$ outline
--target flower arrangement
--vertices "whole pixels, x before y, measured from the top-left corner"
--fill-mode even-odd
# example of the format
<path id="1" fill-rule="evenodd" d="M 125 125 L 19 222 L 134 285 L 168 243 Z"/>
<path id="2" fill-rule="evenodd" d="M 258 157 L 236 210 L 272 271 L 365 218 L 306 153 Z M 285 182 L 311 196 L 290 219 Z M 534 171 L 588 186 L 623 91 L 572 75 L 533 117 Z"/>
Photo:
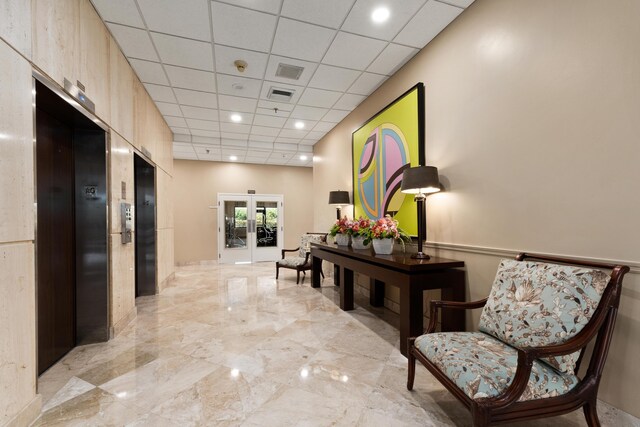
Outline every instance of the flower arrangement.
<path id="1" fill-rule="evenodd" d="M 344 217 L 336 221 L 329 231 L 330 236 L 334 237 L 338 234 L 352 235 L 351 223 L 345 215 Z"/>
<path id="2" fill-rule="evenodd" d="M 390 238 L 404 242 L 406 241 L 410 241 L 410 238 L 405 231 L 398 227 L 398 221 L 393 219 L 389 214 L 384 217 L 377 220 L 371 224 L 368 233 L 369 239 L 381 239 Z"/>
<path id="3" fill-rule="evenodd" d="M 350 225 L 351 235 L 354 236 L 368 236 L 371 225 L 371 219 L 365 219 L 360 216 L 358 220 L 351 221 Z"/>

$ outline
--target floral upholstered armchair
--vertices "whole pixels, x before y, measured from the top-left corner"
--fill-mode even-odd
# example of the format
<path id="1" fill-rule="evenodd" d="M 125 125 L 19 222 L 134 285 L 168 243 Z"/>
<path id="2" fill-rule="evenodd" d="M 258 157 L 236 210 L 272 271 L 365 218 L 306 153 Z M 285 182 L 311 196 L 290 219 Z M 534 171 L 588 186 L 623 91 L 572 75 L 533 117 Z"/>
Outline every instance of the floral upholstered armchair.
<path id="1" fill-rule="evenodd" d="M 516 260 L 502 260 L 488 299 L 474 302 L 458 302 L 432 301 L 430 323 L 425 335 L 409 339 L 409 369 L 407 387 L 412 390 L 415 373 L 415 361 L 419 360 L 442 384 L 471 410 L 474 426 L 484 426 L 509 420 L 538 418 L 570 412 L 582 407 L 589 426 L 599 426 L 596 405 L 598 387 L 611 339 L 620 298 L 623 277 L 629 270 L 628 266 L 598 264 L 538 255 L 519 254 Z M 434 333 L 439 309 L 467 309 L 483 307 L 478 332 L 460 332 Z M 586 373 L 578 374 L 585 348 L 594 337 L 595 344 Z M 536 259 L 545 262 L 534 262 L 529 259 Z M 612 270 L 609 275 L 602 269 Z"/>
<path id="2" fill-rule="evenodd" d="M 326 243 L 327 239 L 327 233 L 308 233 L 301 236 L 300 247 L 293 249 L 282 249 L 282 259 L 276 262 L 276 280 L 279 276 L 279 268 L 286 268 L 296 270 L 297 274 L 296 284 L 299 284 L 300 280 L 300 273 L 302 272 L 305 277 L 306 275 L 306 271 L 311 270 L 310 245 L 312 242 L 321 243 Z M 297 256 L 284 257 L 287 252 L 297 252 Z M 324 277 L 322 270 L 319 273 Z"/>

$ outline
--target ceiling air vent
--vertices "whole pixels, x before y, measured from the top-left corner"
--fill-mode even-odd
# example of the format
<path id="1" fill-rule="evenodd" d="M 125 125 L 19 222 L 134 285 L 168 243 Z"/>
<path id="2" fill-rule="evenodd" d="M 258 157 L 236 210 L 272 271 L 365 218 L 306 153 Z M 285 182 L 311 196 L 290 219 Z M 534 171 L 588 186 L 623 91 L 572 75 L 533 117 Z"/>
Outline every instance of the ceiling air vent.
<path id="1" fill-rule="evenodd" d="M 304 68 L 302 67 L 281 63 L 279 63 L 276 72 L 276 76 L 289 79 L 298 80 L 303 72 Z"/>
<path id="2" fill-rule="evenodd" d="M 268 93 L 267 98 L 275 101 L 288 102 L 290 101 L 294 93 L 294 90 L 271 87 Z"/>

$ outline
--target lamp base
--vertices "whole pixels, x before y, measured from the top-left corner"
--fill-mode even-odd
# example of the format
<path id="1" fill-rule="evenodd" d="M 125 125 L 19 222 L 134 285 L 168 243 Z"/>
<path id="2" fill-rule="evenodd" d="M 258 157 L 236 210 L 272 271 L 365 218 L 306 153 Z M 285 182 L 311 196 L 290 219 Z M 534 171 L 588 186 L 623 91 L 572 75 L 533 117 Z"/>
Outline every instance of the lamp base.
<path id="1" fill-rule="evenodd" d="M 416 259 L 426 259 L 426 260 L 430 259 L 430 256 L 422 252 L 418 252 L 418 253 L 411 255 L 411 258 Z"/>

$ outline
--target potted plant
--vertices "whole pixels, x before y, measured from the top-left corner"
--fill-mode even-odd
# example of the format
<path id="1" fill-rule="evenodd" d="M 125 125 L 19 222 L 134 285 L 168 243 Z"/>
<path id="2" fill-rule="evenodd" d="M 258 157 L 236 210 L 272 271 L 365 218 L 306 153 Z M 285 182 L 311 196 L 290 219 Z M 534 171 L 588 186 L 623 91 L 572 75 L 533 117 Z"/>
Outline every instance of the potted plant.
<path id="1" fill-rule="evenodd" d="M 344 217 L 336 221 L 329 231 L 329 235 L 333 237 L 339 246 L 349 246 L 349 237 L 351 233 L 351 223 L 345 215 Z"/>
<path id="2" fill-rule="evenodd" d="M 352 246 L 355 249 L 368 249 L 371 244 L 371 239 L 369 235 L 370 231 L 371 224 L 371 220 L 360 217 L 359 219 L 351 222 L 351 226 Z"/>
<path id="3" fill-rule="evenodd" d="M 383 218 L 381 218 L 371 224 L 369 231 L 369 236 L 372 241 L 374 251 L 378 254 L 391 254 L 393 251 L 394 241 L 398 240 L 403 243 L 410 240 L 409 236 L 403 230 L 398 227 L 398 221 L 394 220 L 390 215 L 387 215 Z"/>

